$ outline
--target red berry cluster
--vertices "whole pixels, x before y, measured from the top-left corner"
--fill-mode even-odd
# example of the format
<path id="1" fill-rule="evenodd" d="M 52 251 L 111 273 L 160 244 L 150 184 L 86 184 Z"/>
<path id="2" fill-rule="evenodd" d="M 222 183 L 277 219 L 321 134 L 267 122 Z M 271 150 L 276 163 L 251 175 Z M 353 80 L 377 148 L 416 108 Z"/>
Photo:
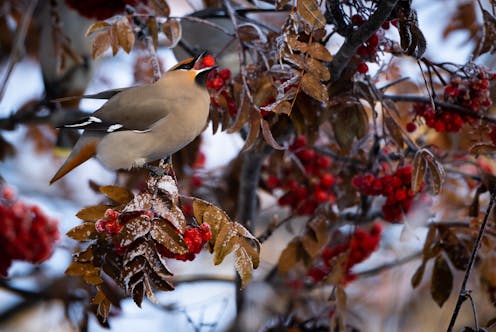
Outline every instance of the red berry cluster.
<path id="1" fill-rule="evenodd" d="M 120 212 L 112 209 L 107 209 L 105 213 L 103 218 L 98 220 L 95 224 L 95 227 L 98 232 L 105 232 L 111 236 L 116 235 L 120 230 L 122 226 L 120 222 L 119 223 Z"/>
<path id="2" fill-rule="evenodd" d="M 126 5 L 136 6 L 140 2 L 146 2 L 148 1 L 130 0 L 115 0 L 111 1 L 103 0 L 88 0 L 84 1 L 76 0 L 65 0 L 66 4 L 70 7 L 77 11 L 80 15 L 89 18 L 94 18 L 98 20 L 103 20 L 115 15 L 124 11 Z"/>
<path id="3" fill-rule="evenodd" d="M 401 221 L 402 213 L 408 213 L 415 195 L 411 187 L 412 177 L 412 166 L 403 166 L 405 167 L 398 168 L 394 174 L 377 177 L 369 173 L 361 176 L 355 176 L 353 179 L 353 186 L 366 195 L 371 196 L 375 196 L 382 195 L 386 197 L 386 201 L 382 208 L 384 220 L 391 222 Z"/>
<path id="4" fill-rule="evenodd" d="M 56 221 L 46 216 L 38 206 L 30 206 L 18 200 L 15 200 L 15 196 L 11 188 L 5 186 L 1 188 L 0 207 L 0 276 L 7 276 L 7 272 L 13 260 L 20 260 L 35 263 L 39 263 L 49 258 L 53 252 L 54 244 L 59 238 L 59 233 Z"/>
<path id="5" fill-rule="evenodd" d="M 307 274 L 314 283 L 320 282 L 322 280 L 331 272 L 334 266 L 332 264 L 332 259 L 342 254 L 346 253 L 347 257 L 344 268 L 344 275 L 341 281 L 344 284 L 354 280 L 357 277 L 351 272 L 351 268 L 355 265 L 363 261 L 371 255 L 377 248 L 380 241 L 382 229 L 381 225 L 375 222 L 369 231 L 369 232 L 357 227 L 348 240 L 342 243 L 324 248 L 320 256 L 321 260 L 318 265 L 314 266 L 307 271 Z"/>
<path id="6" fill-rule="evenodd" d="M 358 59 L 362 61 L 357 64 L 356 71 L 359 73 L 364 74 L 368 72 L 369 68 L 365 61 L 375 61 L 377 57 L 377 53 L 379 49 L 384 33 L 381 29 L 374 34 L 365 42 L 357 49 L 356 55 Z M 358 14 L 356 14 L 351 17 L 351 21 L 353 25 L 357 26 L 361 26 L 365 21 L 363 17 Z M 385 30 L 389 29 L 389 21 L 386 21 L 382 27 Z"/>
<path id="7" fill-rule="evenodd" d="M 206 86 L 210 90 L 211 94 L 211 104 L 213 107 L 223 109 L 228 111 L 229 115 L 235 116 L 237 112 L 237 108 L 236 104 L 229 87 L 228 83 L 231 77 L 231 73 L 229 69 L 226 68 L 222 69 L 215 69 L 208 75 Z"/>
<path id="8" fill-rule="evenodd" d="M 290 149 L 300 161 L 304 168 L 306 175 L 300 182 L 289 176 L 298 172 L 294 167 L 298 167 L 293 163 L 283 170 L 284 176 L 279 177 L 270 173 L 265 181 L 266 188 L 271 191 L 278 189 L 282 189 L 285 193 L 279 198 L 278 204 L 282 206 L 290 206 L 294 214 L 302 215 L 311 215 L 321 203 L 330 202 L 334 202 L 335 197 L 332 192 L 332 188 L 336 181 L 335 177 L 329 171 L 332 164 L 332 158 L 320 154 L 313 149 L 307 146 L 307 139 L 303 136 L 299 136 L 290 147 Z"/>
<path id="9" fill-rule="evenodd" d="M 184 254 L 177 254 L 173 253 L 163 246 L 158 246 L 158 252 L 163 256 L 168 258 L 172 258 L 183 261 L 191 261 L 195 259 L 195 255 L 199 253 L 207 242 L 211 239 L 212 236 L 209 224 L 204 223 L 199 227 L 195 227 L 187 226 L 183 234 L 183 238 L 188 247 L 188 253 Z"/>
<path id="10" fill-rule="evenodd" d="M 463 79 L 459 77 L 453 78 L 450 83 L 445 86 L 444 91 L 444 101 L 467 108 L 477 113 L 481 113 L 487 111 L 492 102 L 491 102 L 489 89 L 490 81 L 496 79 L 496 74 L 489 74 L 483 71 L 479 71 L 474 77 Z M 434 129 L 439 132 L 458 132 L 465 122 L 472 123 L 476 118 L 466 115 L 461 115 L 449 109 L 438 107 L 435 111 L 430 103 L 418 103 L 413 106 L 413 111 L 416 117 L 423 117 L 427 126 Z"/>

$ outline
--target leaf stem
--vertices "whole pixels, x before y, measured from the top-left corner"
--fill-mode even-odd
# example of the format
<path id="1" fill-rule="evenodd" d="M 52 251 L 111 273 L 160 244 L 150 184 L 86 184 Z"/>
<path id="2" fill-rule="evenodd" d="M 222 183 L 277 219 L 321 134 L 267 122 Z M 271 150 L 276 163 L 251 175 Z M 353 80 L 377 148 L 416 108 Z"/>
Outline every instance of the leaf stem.
<path id="1" fill-rule="evenodd" d="M 490 195 L 490 201 L 487 208 L 483 221 L 480 227 L 478 235 L 472 251 L 470 259 L 466 269 L 465 274 L 461 286 L 457 301 L 448 327 L 446 332 L 450 332 L 452 331 L 458 315 L 462 305 L 469 295 L 466 286 L 477 255 L 478 249 L 480 245 L 487 223 L 495 202 L 496 198 L 495 193 L 491 192 Z"/>

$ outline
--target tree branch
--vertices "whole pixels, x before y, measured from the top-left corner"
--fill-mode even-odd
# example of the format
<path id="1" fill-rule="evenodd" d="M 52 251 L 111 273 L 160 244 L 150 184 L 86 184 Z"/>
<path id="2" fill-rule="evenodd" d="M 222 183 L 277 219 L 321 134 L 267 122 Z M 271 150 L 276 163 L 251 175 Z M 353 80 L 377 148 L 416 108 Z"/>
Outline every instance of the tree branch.
<path id="1" fill-rule="evenodd" d="M 454 104 L 437 99 L 434 99 L 434 104 L 439 107 L 443 107 L 445 111 L 452 111 L 458 114 L 475 118 L 492 123 L 496 123 L 496 118 L 484 114 L 480 114 L 470 109 Z M 429 103 L 432 101 L 429 97 L 418 95 L 390 95 L 386 94 L 382 96 L 385 99 L 389 99 L 393 101 L 414 102 L 425 103 Z"/>
<path id="2" fill-rule="evenodd" d="M 477 255 L 478 249 L 481 243 L 482 238 L 490 215 L 494 205 L 496 198 L 496 194 L 492 192 L 490 194 L 490 201 L 487 208 L 483 221 L 480 227 L 478 235 L 474 245 L 470 259 L 467 266 L 463 280 L 461 286 L 456 304 L 448 327 L 447 332 L 451 332 L 452 331 L 463 302 L 468 298 L 469 294 L 469 290 L 467 290 L 467 283 L 472 269 Z"/>
<path id="3" fill-rule="evenodd" d="M 377 10 L 369 17 L 369 19 L 347 38 L 335 56 L 330 65 L 331 79 L 335 82 L 339 80 L 344 70 L 353 56 L 355 55 L 358 48 L 361 45 L 376 32 L 387 19 L 398 2 L 400 0 L 380 0 L 377 6 Z"/>

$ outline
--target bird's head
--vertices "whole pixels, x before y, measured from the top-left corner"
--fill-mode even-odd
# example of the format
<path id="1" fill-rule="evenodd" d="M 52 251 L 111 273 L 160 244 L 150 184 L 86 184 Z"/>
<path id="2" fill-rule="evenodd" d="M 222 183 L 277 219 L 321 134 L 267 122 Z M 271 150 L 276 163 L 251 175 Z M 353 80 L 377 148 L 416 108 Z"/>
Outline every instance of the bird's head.
<path id="1" fill-rule="evenodd" d="M 205 88 L 207 77 L 209 72 L 217 67 L 214 62 L 213 57 L 206 55 L 206 50 L 201 53 L 193 58 L 189 58 L 182 61 L 172 68 L 171 71 L 179 71 L 186 72 L 191 75 L 191 78 L 194 79 L 197 84 Z M 209 61 L 203 61 L 208 58 Z"/>

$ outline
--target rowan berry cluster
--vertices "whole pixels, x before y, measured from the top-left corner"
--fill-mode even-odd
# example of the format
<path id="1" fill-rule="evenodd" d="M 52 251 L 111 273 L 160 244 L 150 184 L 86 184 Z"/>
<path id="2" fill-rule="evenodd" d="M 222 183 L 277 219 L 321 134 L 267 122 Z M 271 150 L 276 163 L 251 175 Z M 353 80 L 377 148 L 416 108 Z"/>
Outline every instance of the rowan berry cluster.
<path id="1" fill-rule="evenodd" d="M 107 209 L 105 213 L 103 218 L 98 220 L 95 224 L 95 227 L 98 232 L 105 232 L 111 236 L 116 235 L 120 230 L 122 226 L 120 222 L 119 223 L 120 212 L 112 209 Z"/>
<path id="2" fill-rule="evenodd" d="M 397 169 L 394 174 L 377 177 L 369 173 L 361 176 L 355 176 L 352 181 L 354 187 L 367 196 L 377 196 L 381 195 L 386 197 L 386 201 L 382 208 L 383 216 L 384 220 L 391 222 L 396 222 L 401 220 L 403 214 L 408 212 L 411 206 L 415 194 L 411 188 L 412 176 L 412 166 L 405 166 Z"/>
<path id="3" fill-rule="evenodd" d="M 353 280 L 357 277 L 351 271 L 352 267 L 368 258 L 377 248 L 379 244 L 381 236 L 382 228 L 380 224 L 374 223 L 368 232 L 362 229 L 357 227 L 348 240 L 342 243 L 324 248 L 320 255 L 320 259 L 317 265 L 310 268 L 307 272 L 307 276 L 315 283 L 320 282 L 332 272 L 337 261 L 333 259 L 343 254 L 347 255 L 346 259 L 343 264 L 344 274 L 341 283 L 345 284 Z"/>
<path id="4" fill-rule="evenodd" d="M 145 1 L 131 0 L 115 0 L 111 1 L 103 0 L 88 0 L 84 1 L 74 0 L 65 0 L 66 4 L 70 7 L 77 11 L 80 15 L 89 18 L 94 18 L 98 20 L 103 20 L 115 15 L 124 11 L 126 5 L 136 6 L 139 2 L 143 2 Z"/>
<path id="5" fill-rule="evenodd" d="M 481 70 L 477 74 L 470 78 L 463 79 L 459 77 L 455 77 L 444 87 L 444 101 L 467 108 L 477 113 L 486 112 L 492 103 L 490 97 L 489 86 L 491 81 L 496 79 L 496 74 L 491 73 L 487 73 Z M 463 115 L 456 113 L 456 111 L 440 107 L 434 110 L 430 103 L 415 103 L 412 110 L 416 117 L 423 117 L 427 126 L 434 129 L 439 132 L 458 132 L 464 123 L 472 123 L 476 119 L 468 115 Z M 407 130 L 412 131 L 417 127 L 412 122 L 407 125 Z"/>
<path id="6" fill-rule="evenodd" d="M 332 158 L 320 154 L 312 148 L 307 146 L 307 139 L 303 136 L 299 136 L 293 143 L 290 148 L 303 167 L 306 176 L 299 180 L 290 177 L 290 175 L 300 171 L 295 169 L 295 163 L 286 166 L 282 172 L 284 176 L 279 177 L 273 174 L 269 174 L 265 181 L 266 188 L 272 192 L 276 190 L 281 190 L 285 193 L 279 198 L 278 202 L 280 206 L 289 206 L 294 214 L 303 215 L 311 215 L 320 204 L 327 202 L 334 202 L 334 197 L 332 189 L 337 180 L 330 171 L 332 163 Z"/>
<path id="7" fill-rule="evenodd" d="M 209 224 L 203 223 L 199 227 L 195 227 L 187 226 L 184 232 L 183 237 L 184 241 L 188 247 L 188 253 L 184 254 L 176 254 L 170 251 L 164 246 L 159 246 L 158 251 L 162 256 L 179 260 L 184 261 L 191 261 L 195 259 L 195 255 L 199 253 L 207 242 L 211 239 L 212 236 Z"/>
<path id="8" fill-rule="evenodd" d="M 384 36 L 384 30 L 388 30 L 391 22 L 387 21 L 382 25 L 382 29 L 380 29 L 374 34 L 365 42 L 357 49 L 356 55 L 362 62 L 357 63 L 356 72 L 363 74 L 367 73 L 369 69 L 367 64 L 364 62 L 369 61 L 376 61 L 377 55 L 382 41 Z M 352 25 L 357 26 L 361 26 L 365 22 L 364 17 L 358 14 L 354 14 L 351 18 Z"/>
<path id="9" fill-rule="evenodd" d="M 28 205 L 16 199 L 12 189 L 6 186 L 0 188 L 1 195 L 0 200 L 0 276 L 7 276 L 7 272 L 13 260 L 20 260 L 32 263 L 40 263 L 49 258 L 52 254 L 55 242 L 59 239 L 59 233 L 56 221 L 46 216 L 38 206 L 34 206 Z"/>

